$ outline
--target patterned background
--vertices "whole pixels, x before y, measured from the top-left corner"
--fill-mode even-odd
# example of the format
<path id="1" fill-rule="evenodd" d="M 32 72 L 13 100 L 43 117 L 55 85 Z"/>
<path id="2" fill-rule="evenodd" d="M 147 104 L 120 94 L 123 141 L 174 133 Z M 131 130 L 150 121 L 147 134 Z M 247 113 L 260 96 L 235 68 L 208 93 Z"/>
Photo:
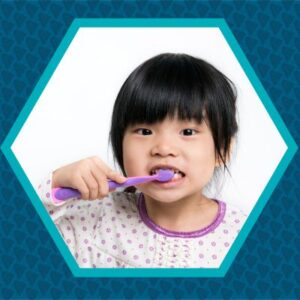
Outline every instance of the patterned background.
<path id="1" fill-rule="evenodd" d="M 84 279 L 73 277 L 21 186 L 1 152 L 0 157 L 1 178 L 0 195 L 1 203 L 0 216 L 0 253 L 1 257 L 0 272 L 0 298 L 126 298 L 177 298 L 300 298 L 300 255 L 299 216 L 300 172 L 300 156 L 298 152 L 284 175 L 225 278 L 221 279 L 200 278 L 154 279 L 141 278 L 131 279 L 106 278 Z M 0 51 L 1 85 L 0 104 L 0 145 L 36 84 L 71 23 L 75 17 L 115 17 L 119 18 L 150 17 L 186 17 L 193 18 L 202 17 L 225 18 L 240 45 L 297 143 L 299 144 L 300 112 L 299 89 L 300 1 L 227 2 L 141 2 L 51 1 L 8 1 L 0 0 Z"/>

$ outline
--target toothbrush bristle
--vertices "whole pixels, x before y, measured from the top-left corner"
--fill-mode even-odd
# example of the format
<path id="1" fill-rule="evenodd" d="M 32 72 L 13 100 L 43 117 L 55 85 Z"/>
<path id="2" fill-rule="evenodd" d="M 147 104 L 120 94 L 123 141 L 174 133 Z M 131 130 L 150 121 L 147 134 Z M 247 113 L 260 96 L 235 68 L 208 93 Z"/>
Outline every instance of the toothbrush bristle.
<path id="1" fill-rule="evenodd" d="M 174 174 L 173 170 L 167 169 L 160 169 L 158 172 L 158 177 L 159 178 L 155 179 L 161 182 L 165 182 L 169 181 L 173 178 Z"/>

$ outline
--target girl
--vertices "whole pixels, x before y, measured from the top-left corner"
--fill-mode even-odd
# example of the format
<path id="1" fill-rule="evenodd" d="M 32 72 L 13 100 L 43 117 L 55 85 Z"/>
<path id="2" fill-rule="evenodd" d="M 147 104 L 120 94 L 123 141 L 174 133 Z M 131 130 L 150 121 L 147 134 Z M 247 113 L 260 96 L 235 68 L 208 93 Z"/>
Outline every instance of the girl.
<path id="1" fill-rule="evenodd" d="M 57 169 L 39 188 L 40 196 L 72 253 L 81 267 L 201 267 L 206 268 L 219 267 L 247 217 L 242 213 L 219 200 L 206 197 L 203 191 L 218 171 L 228 171 L 227 166 L 234 137 L 237 131 L 235 90 L 233 85 L 221 72 L 205 61 L 185 54 L 162 54 L 148 60 L 135 69 L 122 86 L 115 103 L 112 118 L 110 136 L 114 155 L 125 176 L 137 176 L 150 175 L 162 168 L 174 169 L 175 174 L 172 180 L 166 183 L 152 182 L 139 185 L 137 190 L 116 191 L 109 193 L 107 180 L 111 179 L 121 183 L 127 178 L 113 171 L 97 157 L 91 157 Z M 51 198 L 51 187 L 70 187 L 78 189 L 81 193 L 81 200 L 71 199 L 60 205 L 55 205 Z"/>

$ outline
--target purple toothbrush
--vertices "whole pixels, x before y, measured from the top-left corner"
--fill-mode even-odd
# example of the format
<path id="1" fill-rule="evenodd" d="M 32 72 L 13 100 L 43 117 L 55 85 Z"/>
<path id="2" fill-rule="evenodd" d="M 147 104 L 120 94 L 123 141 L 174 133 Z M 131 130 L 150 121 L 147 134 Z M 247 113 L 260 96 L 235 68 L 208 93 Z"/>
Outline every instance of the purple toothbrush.
<path id="1" fill-rule="evenodd" d="M 111 180 L 108 180 L 109 187 L 109 191 L 110 190 L 120 187 L 125 187 L 132 186 L 152 181 L 155 181 L 166 182 L 172 179 L 174 175 L 174 171 L 167 169 L 160 169 L 157 174 L 149 176 L 147 176 L 129 177 L 125 182 L 121 184 Z M 70 198 L 75 197 L 80 197 L 80 193 L 78 190 L 71 188 L 56 188 L 52 189 L 52 198 L 55 204 L 56 203 L 60 203 Z"/>

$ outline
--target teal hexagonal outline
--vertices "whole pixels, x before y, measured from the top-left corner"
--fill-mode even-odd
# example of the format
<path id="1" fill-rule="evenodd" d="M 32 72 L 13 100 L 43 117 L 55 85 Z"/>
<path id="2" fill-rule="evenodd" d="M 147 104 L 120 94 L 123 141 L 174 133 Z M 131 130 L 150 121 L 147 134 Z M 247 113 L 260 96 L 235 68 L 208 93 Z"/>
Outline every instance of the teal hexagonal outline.
<path id="1" fill-rule="evenodd" d="M 45 70 L 25 105 L 1 146 L 1 149 L 41 218 L 74 276 L 79 277 L 224 277 L 238 252 L 259 216 L 275 188 L 295 154 L 298 148 L 295 142 L 274 106 L 239 45 L 224 19 L 180 19 L 176 18 L 168 19 L 157 18 L 153 19 L 75 19 L 71 25 Z M 221 31 L 236 57 L 249 79 L 260 99 L 271 117 L 284 140 L 288 148 L 264 190 L 261 195 L 242 229 L 221 265 L 219 269 L 202 269 L 196 268 L 182 269 L 178 268 L 172 269 L 161 269 L 145 268 L 127 269 L 105 268 L 92 269 L 79 267 L 50 217 L 45 209 L 33 187 L 11 149 L 13 143 L 43 91 L 70 44 L 80 27 L 207 27 L 218 27 Z"/>

